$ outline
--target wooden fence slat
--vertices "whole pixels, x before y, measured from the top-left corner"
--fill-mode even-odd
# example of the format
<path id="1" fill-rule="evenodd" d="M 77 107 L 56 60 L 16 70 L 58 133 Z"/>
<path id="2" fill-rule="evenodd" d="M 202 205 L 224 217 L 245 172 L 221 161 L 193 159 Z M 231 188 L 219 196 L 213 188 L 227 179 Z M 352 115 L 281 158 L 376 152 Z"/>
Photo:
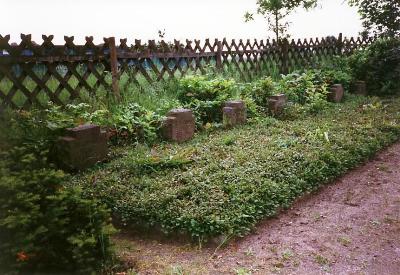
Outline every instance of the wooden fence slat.
<path id="1" fill-rule="evenodd" d="M 114 94 L 117 99 L 120 99 L 119 85 L 118 66 L 117 51 L 115 43 L 115 37 L 111 37 L 109 38 L 108 39 L 108 45 L 110 52 L 110 63 L 112 79 L 112 89 Z"/>

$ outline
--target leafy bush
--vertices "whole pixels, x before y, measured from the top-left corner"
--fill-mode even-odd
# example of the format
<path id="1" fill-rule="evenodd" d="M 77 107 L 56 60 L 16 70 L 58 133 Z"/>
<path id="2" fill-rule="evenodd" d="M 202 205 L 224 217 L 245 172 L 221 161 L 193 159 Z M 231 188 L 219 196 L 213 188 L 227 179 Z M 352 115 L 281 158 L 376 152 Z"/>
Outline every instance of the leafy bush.
<path id="1" fill-rule="evenodd" d="M 128 103 L 115 106 L 110 110 L 102 109 L 91 111 L 91 107 L 85 103 L 81 103 L 76 105 L 70 104 L 63 108 L 50 104 L 48 108 L 44 110 L 37 110 L 13 112 L 8 119 L 8 125 L 13 130 L 5 134 L 8 140 L 14 140 L 14 144 L 19 144 L 28 142 L 32 145 L 42 144 L 41 148 L 47 149 L 51 149 L 55 140 L 64 133 L 65 129 L 88 123 L 94 123 L 108 130 L 111 141 L 115 143 L 120 143 L 128 141 L 133 142 L 147 142 L 151 143 L 155 141 L 163 118 L 154 111 L 150 111 L 135 103 Z M 22 137 L 16 139 L 13 137 Z M 164 110 L 159 111 L 164 113 Z"/>
<path id="2" fill-rule="evenodd" d="M 349 61 L 355 78 L 366 81 L 368 90 L 370 94 L 379 95 L 389 95 L 397 93 L 400 91 L 399 81 L 400 75 L 400 39 L 396 38 L 388 39 L 390 38 L 384 38 L 378 40 L 364 50 L 360 50 L 350 57 Z"/>
<path id="3" fill-rule="evenodd" d="M 145 162 L 146 173 L 135 173 L 131 167 L 144 167 L 141 158 L 131 158 L 136 151 L 126 147 L 127 156 L 108 163 L 100 170 L 91 171 L 74 177 L 72 182 L 77 185 L 87 187 L 86 192 L 97 196 L 111 207 L 124 224 L 153 227 L 160 226 L 165 233 L 182 232 L 190 234 L 197 241 L 221 234 L 232 235 L 242 235 L 249 232 L 258 220 L 276 214 L 279 209 L 287 207 L 297 198 L 303 194 L 314 190 L 364 161 L 385 146 L 398 139 L 400 135 L 400 98 L 387 105 L 380 104 L 375 99 L 350 96 L 344 104 L 328 106 L 326 110 L 313 116 L 305 116 L 293 121 L 280 121 L 272 118 L 258 123 L 225 131 L 204 132 L 191 142 L 184 144 L 166 144 L 147 149 L 147 155 L 157 155 L 159 161 Z M 167 159 L 175 159 L 182 155 L 191 161 L 182 165 L 182 161 L 169 163 Z M 95 176 L 96 185 L 89 184 Z"/>
<path id="4" fill-rule="evenodd" d="M 8 145 L 26 145 L 36 152 L 50 149 L 55 140 L 64 132 L 66 128 L 73 127 L 86 123 L 95 123 L 101 125 L 106 124 L 108 114 L 108 110 L 102 110 L 90 111 L 90 105 L 83 103 L 75 105 L 68 105 L 64 108 L 51 104 L 45 110 L 34 109 L 27 111 L 23 110 L 17 111 L 8 110 L 4 118 L 0 122 L 1 126 L 9 131 L 2 131 L 0 138 L 3 141 L 7 140 Z"/>
<path id="5" fill-rule="evenodd" d="M 315 71 L 309 70 L 302 73 L 297 72 L 283 76 L 278 85 L 277 89 L 279 93 L 283 93 L 287 95 L 289 100 L 293 102 L 301 105 L 305 105 L 307 110 L 311 112 L 317 112 L 327 107 L 328 104 L 327 99 L 328 87 L 328 83 L 318 74 Z"/>
<path id="6" fill-rule="evenodd" d="M 0 271 L 6 272 L 14 270 L 34 272 L 44 271 L 60 272 L 60 271 L 88 273 L 103 268 L 112 257 L 112 250 L 110 239 L 113 229 L 110 223 L 110 215 L 108 210 L 96 200 L 84 198 L 80 189 L 75 187 L 71 188 L 64 185 L 67 176 L 62 172 L 48 167 L 47 152 L 32 153 L 32 148 L 22 146 L 11 149 L 0 154 L 0 168 Z"/>
<path id="7" fill-rule="evenodd" d="M 271 77 L 265 77 L 248 84 L 244 92 L 245 95 L 253 99 L 256 104 L 261 107 L 266 107 L 268 102 L 268 97 L 272 96 L 272 95 L 276 94 L 276 90 L 275 87 L 276 85 Z"/>
<path id="8" fill-rule="evenodd" d="M 203 76 L 188 76 L 180 80 L 180 83 L 178 97 L 185 107 L 193 110 L 197 119 L 199 119 L 200 123 L 205 124 L 209 122 L 220 122 L 222 118 L 222 109 L 224 102 L 231 98 L 235 97 L 236 84 L 234 80 L 232 79 L 215 78 L 210 80 Z"/>
<path id="9" fill-rule="evenodd" d="M 121 106 L 114 111 L 109 122 L 112 141 L 119 142 L 122 140 L 137 141 L 143 141 L 151 143 L 157 139 L 157 134 L 162 122 L 162 116 L 158 115 L 154 111 L 149 111 L 143 107 L 135 103 L 130 103 L 130 104 Z"/>
<path id="10" fill-rule="evenodd" d="M 75 105 L 71 104 L 66 106 L 65 110 L 57 106 L 50 105 L 51 108 L 46 109 L 42 120 L 47 128 L 54 131 L 59 134 L 68 127 L 74 127 L 78 125 L 89 123 L 93 123 L 108 129 L 112 142 L 119 143 L 124 141 L 143 142 L 154 142 L 157 138 L 157 133 L 162 121 L 162 116 L 158 115 L 154 111 L 150 111 L 136 103 L 126 103 L 114 106 L 111 110 L 103 109 L 92 111 L 89 105 L 84 103 Z"/>
<path id="11" fill-rule="evenodd" d="M 342 57 L 337 57 L 332 58 L 329 62 L 324 62 L 317 64 L 316 68 L 312 70 L 316 75 L 317 78 L 321 81 L 327 83 L 328 87 L 334 84 L 342 84 L 346 92 L 350 90 L 353 79 L 352 71 L 350 66 L 348 58 Z"/>

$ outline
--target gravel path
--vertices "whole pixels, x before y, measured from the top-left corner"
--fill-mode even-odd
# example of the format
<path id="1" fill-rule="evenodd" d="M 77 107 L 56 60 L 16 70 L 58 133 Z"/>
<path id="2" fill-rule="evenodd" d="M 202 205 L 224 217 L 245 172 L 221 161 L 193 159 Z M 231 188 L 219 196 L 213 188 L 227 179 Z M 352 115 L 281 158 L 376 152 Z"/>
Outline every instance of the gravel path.
<path id="1" fill-rule="evenodd" d="M 140 274 L 380 274 L 400 274 L 400 142 L 377 155 L 375 159 L 339 179 L 334 183 L 323 188 L 317 193 L 301 199 L 289 210 L 282 213 L 275 218 L 266 220 L 260 223 L 251 235 L 231 242 L 226 247 L 216 250 L 217 245 L 200 248 L 188 245 L 181 241 L 141 239 L 122 233 L 117 241 L 124 258 L 136 266 Z"/>

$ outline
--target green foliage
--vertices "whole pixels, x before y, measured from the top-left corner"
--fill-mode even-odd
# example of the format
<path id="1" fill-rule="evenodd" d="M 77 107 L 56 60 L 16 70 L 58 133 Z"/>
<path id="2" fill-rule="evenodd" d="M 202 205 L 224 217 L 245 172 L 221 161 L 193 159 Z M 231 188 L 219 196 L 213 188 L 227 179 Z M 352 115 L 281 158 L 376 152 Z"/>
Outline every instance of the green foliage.
<path id="1" fill-rule="evenodd" d="M 209 237 L 222 234 L 226 236 L 247 234 L 260 219 L 275 215 L 280 209 L 288 207 L 299 196 L 317 189 L 321 185 L 327 183 L 372 156 L 380 149 L 398 139 L 400 132 L 400 98 L 386 105 L 380 104 L 378 100 L 349 95 L 347 101 L 343 104 L 329 105 L 324 111 L 312 116 L 304 116 L 293 121 L 282 121 L 270 119 L 227 131 L 203 132 L 192 141 L 184 144 L 164 144 L 148 149 L 146 155 L 157 155 L 160 160 L 165 160 L 182 152 L 191 162 L 181 166 L 165 167 L 163 161 L 153 164 L 156 169 L 150 173 L 132 173 L 132 166 L 135 160 L 131 156 L 137 150 L 126 147 L 122 150 L 132 152 L 105 165 L 101 170 L 89 171 L 85 174 L 77 175 L 73 180 L 74 185 L 85 186 L 87 193 L 94 194 L 113 209 L 114 213 L 125 224 L 151 228 L 160 226 L 165 233 L 178 232 L 189 233 L 195 240 L 203 240 Z M 95 176 L 96 184 L 90 184 Z"/>
<path id="2" fill-rule="evenodd" d="M 64 173 L 48 166 L 46 151 L 35 154 L 30 147 L 15 147 L 1 154 L 0 167 L 0 271 L 6 272 L 16 270 L 34 272 L 44 271 L 59 272 L 63 271 L 87 273 L 104 268 L 107 262 L 111 259 L 113 254 L 110 240 L 110 236 L 114 230 L 110 223 L 110 213 L 99 201 L 84 198 L 80 189 L 76 187 L 66 187 L 64 183 L 66 179 Z"/>
<path id="3" fill-rule="evenodd" d="M 304 105 L 306 110 L 314 113 L 322 110 L 328 106 L 327 98 L 328 88 L 329 87 L 326 81 L 319 71 L 308 70 L 302 73 L 297 72 L 283 76 L 278 85 L 277 88 L 278 91 L 287 95 L 289 100 L 300 105 Z"/>
<path id="4" fill-rule="evenodd" d="M 362 20 L 365 31 L 364 32 L 365 35 L 372 33 L 379 35 L 393 37 L 400 35 L 400 2 L 396 0 L 349 0 L 350 5 L 357 6 Z"/>
<path id="5" fill-rule="evenodd" d="M 278 41 L 284 36 L 288 37 L 287 31 L 290 24 L 284 21 L 288 15 L 296 9 L 296 8 L 301 7 L 307 10 L 316 6 L 317 0 L 257 0 L 258 7 L 257 12 L 265 16 L 268 22 L 269 26 L 269 30 L 273 31 L 276 37 L 276 41 Z M 251 13 L 247 12 L 245 16 L 246 21 L 250 21 L 253 20 L 253 16 Z"/>
<path id="6" fill-rule="evenodd" d="M 161 158 L 157 156 L 149 156 L 145 158 L 136 160 L 133 165 L 132 170 L 136 173 L 148 173 L 160 171 L 166 169 L 178 168 L 188 164 L 192 162 L 192 160 L 183 157 L 178 155 L 176 156 L 170 156 Z"/>
<path id="7" fill-rule="evenodd" d="M 400 87 L 398 81 L 400 77 L 400 60 L 399 56 L 400 52 L 400 39 L 396 38 L 392 39 L 383 38 L 378 40 L 364 50 L 360 50 L 350 57 L 349 61 L 355 78 L 366 81 L 369 93 L 376 95 L 390 95 L 399 92 Z"/>
<path id="8" fill-rule="evenodd" d="M 13 118 L 19 133 L 12 133 L 13 136 L 22 136 L 34 143 L 40 140 L 50 149 L 55 138 L 61 135 L 66 128 L 88 123 L 97 124 L 108 130 L 112 143 L 139 142 L 154 143 L 158 138 L 159 129 L 162 123 L 163 118 L 170 109 L 184 107 L 192 109 L 200 126 L 204 126 L 208 123 L 220 123 L 222 119 L 222 108 L 225 101 L 232 99 L 243 99 L 246 105 L 249 119 L 260 117 L 266 110 L 268 97 L 279 92 L 287 93 L 288 83 L 297 82 L 289 90 L 292 100 L 306 106 L 310 111 L 317 111 L 323 108 L 325 103 L 321 85 L 314 83 L 319 77 L 319 81 L 329 83 L 333 80 L 347 82 L 346 73 L 337 71 L 333 67 L 328 70 L 324 70 L 324 75 L 320 72 L 314 71 L 314 77 L 310 73 L 287 76 L 277 84 L 271 77 L 265 77 L 249 83 L 238 83 L 232 79 L 219 77 L 215 78 L 213 74 L 202 76 L 195 75 L 185 77 L 178 82 L 169 82 L 162 86 L 139 92 L 126 82 L 121 102 L 116 102 L 109 98 L 103 98 L 93 99 L 91 103 L 68 104 L 64 109 L 51 103 L 43 112 L 33 109 L 28 112 L 21 112 Z M 307 77 L 312 79 L 313 83 L 305 83 Z"/>
<path id="9" fill-rule="evenodd" d="M 166 232 L 179 231 L 189 233 L 193 238 L 201 239 L 220 234 L 241 235 L 248 232 L 259 218 L 273 215 L 279 208 L 288 206 L 298 195 L 313 190 L 319 185 L 338 175 L 392 140 L 398 133 L 397 120 L 391 115 L 389 123 L 385 112 L 379 112 L 376 118 L 371 117 L 372 113 L 385 108 L 379 101 L 363 102 L 360 113 L 354 112 L 355 104 L 350 104 L 342 118 L 359 118 L 359 125 L 354 126 L 347 120 L 342 127 L 332 122 L 338 118 L 326 100 L 327 86 L 337 82 L 348 85 L 349 81 L 348 71 L 325 67 L 285 76 L 276 83 L 269 76 L 250 83 L 236 83 L 233 79 L 215 78 L 208 76 L 188 76 L 176 83 L 140 93 L 128 84 L 121 102 L 104 102 L 95 100 L 91 103 L 70 104 L 63 108 L 50 104 L 46 110 L 21 111 L 10 114 L 10 119 L 1 122 L 4 129 L 0 134 L 2 152 L 0 162 L 0 247 L 1 251 L 0 265 L 25 271 L 57 271 L 89 273 L 104 267 L 112 257 L 110 238 L 113 230 L 106 204 L 123 223 L 151 226 L 158 225 Z M 142 154 L 137 153 L 139 147 L 123 147 L 123 157 L 104 165 L 104 170 L 92 170 L 74 177 L 71 183 L 68 176 L 53 168 L 47 158 L 55 140 L 67 128 L 86 123 L 94 123 L 108 129 L 111 139 L 117 143 L 122 141 L 151 143 L 155 142 L 164 115 L 172 108 L 185 107 L 192 109 L 201 124 L 208 128 L 221 128 L 222 108 L 225 101 L 239 98 L 245 101 L 253 125 L 233 130 L 221 137 L 220 131 L 206 131 L 195 141 L 186 145 L 162 144 Z M 286 122 L 262 117 L 269 96 L 285 92 L 296 108 L 314 113 L 324 109 L 329 111 L 318 121 L 311 120 Z M 341 130 L 345 136 L 337 135 Z"/>
<path id="10" fill-rule="evenodd" d="M 135 103 L 149 111 L 151 111 L 159 115 L 164 116 L 169 110 L 180 107 L 182 106 L 177 97 L 178 81 L 174 79 L 163 82 L 156 82 L 149 84 L 144 78 L 140 83 L 139 87 L 126 76 L 120 81 L 121 87 L 121 93 L 122 99 L 119 101 L 113 101 L 109 99 L 101 103 L 108 106 L 108 110 L 113 113 L 115 109 L 118 109 L 120 105 L 128 105 L 131 103 Z"/>
<path id="11" fill-rule="evenodd" d="M 179 89 L 178 98 L 184 105 L 186 107 L 193 110 L 197 119 L 203 125 L 209 122 L 220 122 L 222 119 L 222 109 L 224 102 L 235 97 L 236 85 L 235 81 L 232 79 L 214 78 L 210 80 L 203 76 L 187 76 L 180 80 L 179 85 L 180 83 Z"/>
<path id="12" fill-rule="evenodd" d="M 235 137 L 232 135 L 228 135 L 222 138 L 222 144 L 226 146 L 229 146 L 235 144 Z"/>
<path id="13" fill-rule="evenodd" d="M 34 109 L 30 111 L 23 111 L 12 113 L 7 123 L 12 131 L 6 134 L 8 140 L 13 140 L 15 145 L 30 143 L 32 146 L 41 144 L 41 148 L 51 149 L 56 138 L 63 134 L 65 129 L 88 123 L 93 123 L 108 129 L 111 141 L 115 143 L 119 143 L 128 141 L 133 142 L 146 142 L 151 143 L 155 141 L 163 118 L 164 117 L 135 103 L 128 103 L 115 106 L 110 110 L 106 109 L 100 109 L 92 111 L 92 107 L 84 102 L 79 104 L 69 104 L 64 108 L 51 104 L 44 110 L 40 110 Z M 161 113 L 165 110 L 157 110 Z"/>
<path id="14" fill-rule="evenodd" d="M 144 141 L 151 143 L 157 139 L 157 134 L 162 122 L 163 117 L 152 111 L 150 111 L 135 103 L 131 103 L 115 109 L 108 124 L 113 127 L 110 130 L 111 134 L 111 139 L 117 142 L 125 140 L 133 141 L 137 142 Z"/>
<path id="15" fill-rule="evenodd" d="M 272 96 L 272 95 L 276 94 L 275 83 L 271 77 L 265 77 L 258 80 L 248 83 L 246 87 L 242 93 L 247 96 L 254 100 L 255 104 L 256 104 L 261 107 L 266 107 L 268 102 L 268 97 Z"/>
<path id="16" fill-rule="evenodd" d="M 33 146 L 35 143 L 42 142 L 50 144 L 56 138 L 63 133 L 66 128 L 73 127 L 86 123 L 104 124 L 109 114 L 107 110 L 101 109 L 92 111 L 90 106 L 85 103 L 75 104 L 77 105 L 70 104 L 63 108 L 50 103 L 47 108 L 43 110 L 33 109 L 29 111 L 20 110 L 22 111 L 9 112 L 8 117 L 1 122 L 1 123 L 10 130 L 1 137 L 10 141 L 12 144 L 17 145 L 29 143 Z"/>
<path id="17" fill-rule="evenodd" d="M 319 80 L 326 83 L 330 86 L 334 84 L 342 84 L 346 92 L 350 90 L 353 79 L 352 69 L 351 69 L 348 58 L 338 57 L 340 56 L 335 56 L 328 62 L 323 62 L 317 65 L 315 69 L 313 70 Z"/>
<path id="18" fill-rule="evenodd" d="M 187 76 L 180 81 L 180 92 L 178 98 L 184 103 L 189 103 L 195 101 L 193 100 L 206 101 L 227 100 L 233 93 L 235 82 L 233 79 L 213 78 L 210 80 L 203 76 Z"/>

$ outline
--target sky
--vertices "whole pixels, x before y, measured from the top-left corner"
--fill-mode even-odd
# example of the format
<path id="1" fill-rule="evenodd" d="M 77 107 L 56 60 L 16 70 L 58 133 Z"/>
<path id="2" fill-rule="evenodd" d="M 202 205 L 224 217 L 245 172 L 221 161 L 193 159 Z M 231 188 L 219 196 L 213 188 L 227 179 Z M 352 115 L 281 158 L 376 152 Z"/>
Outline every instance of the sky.
<path id="1" fill-rule="evenodd" d="M 63 43 L 63 35 L 74 36 L 76 44 L 84 43 L 84 36 L 94 36 L 95 43 L 101 43 L 103 37 L 128 38 L 128 43 L 133 43 L 135 39 L 158 39 L 158 30 L 165 30 L 165 40 L 181 39 L 189 39 L 221 38 L 263 39 L 274 36 L 267 29 L 266 20 L 260 16 L 255 16 L 255 21 L 248 23 L 244 23 L 244 15 L 246 11 L 252 12 L 256 11 L 256 0 L 107 0 L 0 0 L 0 7 L 2 11 L 0 18 L 0 35 L 10 34 L 12 42 L 19 42 L 20 33 L 31 33 L 35 42 L 42 43 L 41 34 L 54 34 L 54 43 Z M 319 7 L 309 12 L 299 10 L 289 17 L 291 24 L 290 33 L 293 38 L 300 38 L 321 37 L 331 35 L 337 36 L 340 32 L 345 36 L 356 36 L 361 29 L 361 23 L 355 9 L 350 7 L 342 0 L 320 0 Z"/>

